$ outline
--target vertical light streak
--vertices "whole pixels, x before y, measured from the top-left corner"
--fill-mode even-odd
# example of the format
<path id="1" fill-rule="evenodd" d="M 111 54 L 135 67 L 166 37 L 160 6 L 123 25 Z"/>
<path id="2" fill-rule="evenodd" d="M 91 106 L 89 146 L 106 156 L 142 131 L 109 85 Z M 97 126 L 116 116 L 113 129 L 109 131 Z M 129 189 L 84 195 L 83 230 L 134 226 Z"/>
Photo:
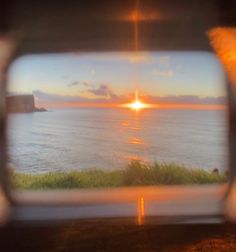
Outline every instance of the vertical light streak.
<path id="1" fill-rule="evenodd" d="M 136 8 L 133 13 L 132 17 L 134 24 L 134 50 L 137 51 L 139 50 L 139 0 L 137 0 Z"/>
<path id="2" fill-rule="evenodd" d="M 136 4 L 135 9 L 133 13 L 132 18 L 134 25 L 134 58 L 138 59 L 139 43 L 139 29 L 140 13 L 140 9 L 139 11 L 140 5 L 140 0 L 136 0 Z M 136 102 L 138 99 L 137 93 L 138 87 L 138 78 L 139 80 L 138 71 L 138 61 L 137 63 L 135 59 L 134 63 L 134 86 L 136 90 Z"/>
<path id="3" fill-rule="evenodd" d="M 138 90 L 136 88 L 135 95 L 135 102 L 138 102 L 139 98 L 138 100 Z"/>
<path id="4" fill-rule="evenodd" d="M 142 197 L 141 196 L 138 200 L 138 216 L 137 221 L 138 225 L 142 225 L 143 224 L 143 220 L 145 213 L 145 207 L 144 198 Z"/>

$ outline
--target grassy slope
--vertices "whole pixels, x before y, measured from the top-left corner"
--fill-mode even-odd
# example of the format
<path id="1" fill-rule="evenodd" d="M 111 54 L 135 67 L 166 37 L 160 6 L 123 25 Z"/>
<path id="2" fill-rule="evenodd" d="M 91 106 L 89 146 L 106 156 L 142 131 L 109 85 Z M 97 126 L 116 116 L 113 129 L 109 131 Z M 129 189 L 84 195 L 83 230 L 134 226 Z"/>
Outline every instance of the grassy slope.
<path id="1" fill-rule="evenodd" d="M 176 164 L 165 164 L 155 163 L 153 164 L 141 163 L 137 161 L 133 161 L 128 165 L 127 169 L 114 171 L 92 170 L 81 171 L 59 172 L 49 172 L 51 173 L 33 175 L 29 174 L 12 172 L 12 181 L 14 187 L 24 189 L 43 189 L 74 188 L 90 188 L 113 187 L 125 186 L 144 185 L 165 185 L 188 184 L 196 184 L 219 183 L 227 181 L 225 174 L 217 174 L 200 169 L 192 169 Z"/>

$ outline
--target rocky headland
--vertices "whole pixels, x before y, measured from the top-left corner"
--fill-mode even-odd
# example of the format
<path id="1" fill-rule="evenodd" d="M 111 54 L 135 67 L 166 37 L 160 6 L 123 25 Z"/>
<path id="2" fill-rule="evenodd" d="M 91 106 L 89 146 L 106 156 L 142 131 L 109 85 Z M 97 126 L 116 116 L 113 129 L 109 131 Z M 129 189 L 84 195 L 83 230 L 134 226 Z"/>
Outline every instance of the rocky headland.
<path id="1" fill-rule="evenodd" d="M 44 108 L 37 108 L 35 105 L 34 96 L 32 95 L 12 95 L 6 97 L 6 109 L 8 113 L 28 113 L 39 112 L 43 112 L 48 111 Z"/>

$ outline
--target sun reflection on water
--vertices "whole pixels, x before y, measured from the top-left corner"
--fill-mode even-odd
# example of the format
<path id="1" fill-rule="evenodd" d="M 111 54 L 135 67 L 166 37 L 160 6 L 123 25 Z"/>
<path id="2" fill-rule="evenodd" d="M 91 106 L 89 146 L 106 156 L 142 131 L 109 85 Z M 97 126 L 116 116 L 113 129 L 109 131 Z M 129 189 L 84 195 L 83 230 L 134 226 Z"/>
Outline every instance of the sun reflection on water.
<path id="1" fill-rule="evenodd" d="M 123 129 L 122 132 L 126 132 L 128 140 L 127 141 L 129 144 L 134 145 L 142 145 L 144 144 L 144 140 L 139 135 L 142 130 L 141 122 L 139 116 L 138 119 L 135 115 L 135 117 L 132 117 L 131 115 L 130 120 L 125 120 L 121 122 L 121 128 Z"/>
<path id="2" fill-rule="evenodd" d="M 135 145 L 143 145 L 144 143 L 142 139 L 137 137 L 133 137 L 129 139 L 128 143 Z"/>
<path id="3" fill-rule="evenodd" d="M 130 122 L 126 121 L 124 121 L 120 124 L 125 127 L 126 127 L 130 126 Z"/>

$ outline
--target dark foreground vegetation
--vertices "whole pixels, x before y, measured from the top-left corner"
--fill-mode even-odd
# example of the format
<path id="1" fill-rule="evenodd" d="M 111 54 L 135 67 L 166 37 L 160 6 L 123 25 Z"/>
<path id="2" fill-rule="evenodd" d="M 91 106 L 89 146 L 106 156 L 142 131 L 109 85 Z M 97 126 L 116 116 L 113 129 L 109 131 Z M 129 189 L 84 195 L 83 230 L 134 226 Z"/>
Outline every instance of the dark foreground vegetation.
<path id="1" fill-rule="evenodd" d="M 58 172 L 54 172 L 32 175 L 34 174 L 18 173 L 12 170 L 12 180 L 14 188 L 25 189 L 53 189 L 66 188 L 70 189 L 75 188 L 99 188 L 110 187 L 133 186 L 160 185 L 176 185 L 199 184 L 222 183 L 227 181 L 226 175 L 224 174 L 208 171 L 201 169 L 191 169 L 184 166 L 175 164 L 153 163 L 154 164 L 143 163 L 136 161 L 132 161 L 125 170 L 106 171 L 98 169 L 93 169 L 82 171 Z"/>
<path id="2" fill-rule="evenodd" d="M 59 252 L 77 251 L 81 252 L 94 251 L 109 251 L 118 252 L 122 251 L 137 252 L 149 251 L 168 252 L 231 252 L 236 251 L 236 229 L 234 225 L 224 224 L 196 224 L 192 225 L 188 224 L 160 225 L 147 225 L 141 226 L 129 225 L 119 220 L 119 224 L 105 224 L 101 221 L 85 222 L 77 220 L 66 224 L 62 220 L 61 225 L 28 225 L 24 228 L 20 225 L 15 225 L 10 228 L 0 229 L 1 245 L 1 251 L 16 251 L 33 252 L 42 251 Z"/>

